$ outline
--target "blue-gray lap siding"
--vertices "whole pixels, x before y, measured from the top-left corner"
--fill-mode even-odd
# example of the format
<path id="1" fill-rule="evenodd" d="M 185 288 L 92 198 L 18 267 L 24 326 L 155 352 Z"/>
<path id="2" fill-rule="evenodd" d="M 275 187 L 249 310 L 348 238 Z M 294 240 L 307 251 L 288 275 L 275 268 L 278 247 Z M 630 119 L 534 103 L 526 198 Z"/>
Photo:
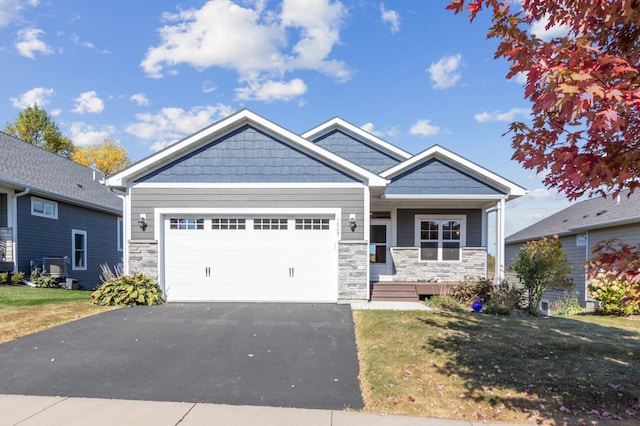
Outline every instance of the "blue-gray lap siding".
<path id="1" fill-rule="evenodd" d="M 476 209 L 398 209 L 397 214 L 397 242 L 399 247 L 416 247 L 415 234 L 415 215 L 466 215 L 466 247 L 482 247 L 482 210 Z"/>
<path id="2" fill-rule="evenodd" d="M 375 173 L 379 173 L 397 164 L 404 159 L 395 157 L 391 155 L 359 141 L 337 130 L 336 130 L 312 142 L 366 169 Z"/>
<path id="3" fill-rule="evenodd" d="M 250 126 L 245 126 L 196 150 L 183 156 L 163 167 L 136 180 L 136 182 L 170 183 L 284 183 L 293 182 L 316 183 L 357 182 L 357 180 L 334 167 L 319 160 L 265 133 Z"/>
<path id="4" fill-rule="evenodd" d="M 17 232 L 18 249 L 17 270 L 24 272 L 27 277 L 30 272 L 30 260 L 34 260 L 41 267 L 43 257 L 62 257 L 67 256 L 72 260 L 72 230 L 87 231 L 87 271 L 73 270 L 71 264 L 67 265 L 69 278 L 78 279 L 83 289 L 91 289 L 100 285 L 100 265 L 105 263 L 112 266 L 122 262 L 123 253 L 117 249 L 117 224 L 119 216 L 74 205 L 58 202 L 58 219 L 53 219 L 31 215 L 31 196 L 18 197 Z"/>
<path id="5" fill-rule="evenodd" d="M 436 159 L 432 159 L 398 176 L 394 177 L 385 191 L 385 194 L 434 194 L 487 195 L 502 194 L 504 193 L 471 176 Z"/>

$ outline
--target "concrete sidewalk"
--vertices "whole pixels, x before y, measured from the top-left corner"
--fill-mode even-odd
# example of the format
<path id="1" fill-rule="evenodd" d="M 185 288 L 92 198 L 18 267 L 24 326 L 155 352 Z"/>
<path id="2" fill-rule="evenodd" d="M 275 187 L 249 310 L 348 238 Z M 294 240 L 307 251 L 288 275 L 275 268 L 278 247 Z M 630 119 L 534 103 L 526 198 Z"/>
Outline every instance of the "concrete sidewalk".
<path id="1" fill-rule="evenodd" d="M 487 423 L 453 420 L 397 416 L 385 416 L 345 411 L 246 406 L 217 405 L 213 404 L 100 399 L 11 395 L 0 395 L 0 426 L 48 426 L 52 425 L 79 426 L 142 426 L 146 425 L 163 426 L 223 425 L 228 426 L 260 425 L 265 426 L 379 426 L 416 426 L 421 425 L 444 426 L 483 426 Z"/>

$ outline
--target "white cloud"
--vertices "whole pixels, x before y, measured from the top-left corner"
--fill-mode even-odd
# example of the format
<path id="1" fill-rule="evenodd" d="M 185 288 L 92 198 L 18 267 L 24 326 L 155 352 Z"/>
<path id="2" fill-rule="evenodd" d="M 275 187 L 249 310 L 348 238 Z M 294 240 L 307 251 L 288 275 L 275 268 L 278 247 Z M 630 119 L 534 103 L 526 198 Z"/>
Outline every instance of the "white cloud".
<path id="1" fill-rule="evenodd" d="M 229 115 L 234 111 L 231 107 L 222 104 L 218 104 L 214 106 L 196 106 L 187 111 L 181 108 L 173 107 L 164 108 L 155 114 L 147 113 L 137 114 L 136 118 L 138 122 L 130 124 L 126 127 L 125 131 L 141 139 L 153 141 L 152 150 L 157 151 L 176 141 L 209 125 L 218 119 L 223 118 Z"/>
<path id="2" fill-rule="evenodd" d="M 55 94 L 54 90 L 50 88 L 36 87 L 24 93 L 16 98 L 10 98 L 13 107 L 20 109 L 22 109 L 27 106 L 32 106 L 37 105 L 41 107 L 46 105 L 50 103 L 50 98 Z"/>
<path id="3" fill-rule="evenodd" d="M 433 83 L 433 87 L 437 89 L 443 89 L 451 87 L 457 83 L 460 79 L 461 75 L 458 71 L 462 57 L 460 53 L 452 56 L 446 56 L 442 58 L 437 62 L 432 64 L 427 70 Z"/>
<path id="4" fill-rule="evenodd" d="M 75 99 L 76 106 L 72 111 L 80 114 L 87 113 L 98 113 L 102 112 L 104 108 L 104 104 L 103 100 L 98 97 L 96 91 L 90 91 L 88 92 L 81 93 L 79 97 Z"/>
<path id="5" fill-rule="evenodd" d="M 114 139 L 110 136 L 116 131 L 112 126 L 108 126 L 100 130 L 97 129 L 92 125 L 82 122 L 72 122 L 70 129 L 70 137 L 74 143 L 79 146 L 93 146 L 101 144 L 107 138 Z"/>
<path id="6" fill-rule="evenodd" d="M 512 122 L 520 115 L 528 118 L 531 113 L 531 110 L 527 108 L 513 108 L 506 112 L 497 111 L 491 112 L 486 111 L 474 115 L 475 120 L 481 123 L 488 122 Z"/>
<path id="7" fill-rule="evenodd" d="M 548 41 L 554 38 L 559 37 L 563 37 L 569 34 L 569 27 L 562 25 L 555 25 L 549 28 L 546 27 L 549 25 L 549 16 L 545 16 L 539 20 L 534 22 L 531 26 L 530 32 L 534 35 L 543 40 Z"/>
<path id="8" fill-rule="evenodd" d="M 389 129 L 383 130 L 376 130 L 374 124 L 370 122 L 368 122 L 359 127 L 371 134 L 381 138 L 386 137 L 391 137 L 393 138 L 399 136 L 399 131 L 397 127 L 393 127 Z"/>
<path id="9" fill-rule="evenodd" d="M 236 71 L 241 82 L 249 84 L 241 90 L 243 96 L 260 99 L 260 94 L 249 92 L 243 89 L 254 87 L 260 89 L 282 79 L 285 73 L 297 70 L 314 70 L 328 75 L 340 81 L 349 80 L 351 73 L 343 62 L 328 57 L 338 41 L 343 19 L 347 12 L 342 3 L 325 0 L 283 0 L 280 10 L 266 10 L 264 1 L 255 1 L 252 6 L 243 7 L 229 0 L 209 0 L 199 9 L 182 10 L 177 13 L 164 15 L 165 24 L 159 31 L 161 42 L 156 46 L 150 47 L 140 65 L 148 76 L 158 78 L 176 71 L 176 66 L 185 64 L 200 70 L 212 67 L 222 67 Z"/>
<path id="10" fill-rule="evenodd" d="M 430 120 L 426 119 L 419 120 L 410 128 L 409 133 L 413 135 L 417 135 L 421 136 L 428 137 L 436 135 L 442 131 L 440 127 L 432 125 Z"/>
<path id="11" fill-rule="evenodd" d="M 137 105 L 142 106 L 147 106 L 151 103 L 150 102 L 144 93 L 136 93 L 130 97 L 130 101 L 135 102 Z"/>
<path id="12" fill-rule="evenodd" d="M 248 82 L 248 86 L 236 89 L 236 97 L 240 100 L 255 100 L 268 102 L 276 100 L 287 101 L 295 98 L 307 92 L 307 85 L 300 79 L 295 79 L 288 82 L 270 81 L 260 82 L 252 81 Z"/>
<path id="13" fill-rule="evenodd" d="M 528 79 L 527 72 L 518 72 L 515 76 L 514 78 L 517 83 L 523 85 L 525 85 L 527 82 L 527 77 Z"/>
<path id="14" fill-rule="evenodd" d="M 44 33 L 44 31 L 36 28 L 25 28 L 18 31 L 15 46 L 19 53 L 23 56 L 31 59 L 35 59 L 35 54 L 40 53 L 46 55 L 54 54 L 54 51 L 45 42 L 39 39 Z"/>
<path id="15" fill-rule="evenodd" d="M 381 3 L 380 6 L 381 17 L 384 22 L 389 24 L 392 33 L 398 32 L 400 29 L 400 16 L 396 11 L 392 10 L 386 10 L 383 3 Z"/>
<path id="16" fill-rule="evenodd" d="M 201 83 L 202 92 L 205 93 L 211 93 L 215 91 L 216 91 L 216 87 L 213 85 L 211 81 L 207 80 L 206 80 Z"/>
<path id="17" fill-rule="evenodd" d="M 39 4 L 39 0 L 29 0 L 25 1 L 17 0 L 0 0 L 0 28 L 4 27 L 8 25 L 21 19 L 21 12 L 26 4 L 27 5 L 34 7 Z"/>

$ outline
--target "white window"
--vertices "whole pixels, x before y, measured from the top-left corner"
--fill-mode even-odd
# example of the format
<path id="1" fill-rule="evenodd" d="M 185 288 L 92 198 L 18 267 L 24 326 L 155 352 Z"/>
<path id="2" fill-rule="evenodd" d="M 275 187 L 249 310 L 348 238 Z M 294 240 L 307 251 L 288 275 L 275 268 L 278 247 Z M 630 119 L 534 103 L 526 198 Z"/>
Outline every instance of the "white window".
<path id="1" fill-rule="evenodd" d="M 58 218 L 58 204 L 55 202 L 34 197 L 31 197 L 31 213 L 32 215 L 56 219 Z"/>
<path id="2" fill-rule="evenodd" d="M 212 218 L 212 230 L 246 230 L 246 220 L 241 218 Z"/>
<path id="3" fill-rule="evenodd" d="M 119 251 L 123 251 L 124 230 L 123 227 L 123 219 L 118 217 L 117 222 L 117 250 Z"/>
<path id="4" fill-rule="evenodd" d="M 296 218 L 295 221 L 295 230 L 329 230 L 330 223 L 329 219 L 305 218 Z"/>
<path id="5" fill-rule="evenodd" d="M 87 232 L 79 230 L 72 230 L 72 270 L 87 270 Z"/>
<path id="6" fill-rule="evenodd" d="M 428 215 L 417 215 L 415 225 L 415 236 L 416 246 L 420 248 L 420 261 L 461 261 L 461 248 L 465 246 L 466 242 L 466 216 Z"/>
<path id="7" fill-rule="evenodd" d="M 170 229 L 187 230 L 204 230 L 204 219 L 200 218 L 170 218 Z"/>
<path id="8" fill-rule="evenodd" d="M 287 219 L 267 218 L 255 218 L 253 221 L 253 230 L 287 230 L 288 226 Z"/>

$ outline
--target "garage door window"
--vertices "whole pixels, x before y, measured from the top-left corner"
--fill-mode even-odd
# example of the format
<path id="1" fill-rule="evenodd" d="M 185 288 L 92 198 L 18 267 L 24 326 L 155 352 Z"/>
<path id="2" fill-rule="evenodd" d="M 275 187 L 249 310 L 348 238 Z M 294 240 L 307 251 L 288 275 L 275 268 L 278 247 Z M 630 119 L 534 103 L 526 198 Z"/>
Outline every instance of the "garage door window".
<path id="1" fill-rule="evenodd" d="M 255 218 L 253 221 L 254 226 L 253 229 L 256 230 L 287 230 L 288 228 L 287 223 L 287 219 L 262 218 Z"/>
<path id="2" fill-rule="evenodd" d="M 246 229 L 246 223 L 245 219 L 229 218 L 212 218 L 212 230 L 242 230 Z"/>
<path id="3" fill-rule="evenodd" d="M 305 218 L 295 219 L 295 230 L 329 230 L 329 219 Z"/>
<path id="4" fill-rule="evenodd" d="M 204 230 L 204 219 L 192 218 L 170 218 L 170 229 L 181 230 Z"/>

